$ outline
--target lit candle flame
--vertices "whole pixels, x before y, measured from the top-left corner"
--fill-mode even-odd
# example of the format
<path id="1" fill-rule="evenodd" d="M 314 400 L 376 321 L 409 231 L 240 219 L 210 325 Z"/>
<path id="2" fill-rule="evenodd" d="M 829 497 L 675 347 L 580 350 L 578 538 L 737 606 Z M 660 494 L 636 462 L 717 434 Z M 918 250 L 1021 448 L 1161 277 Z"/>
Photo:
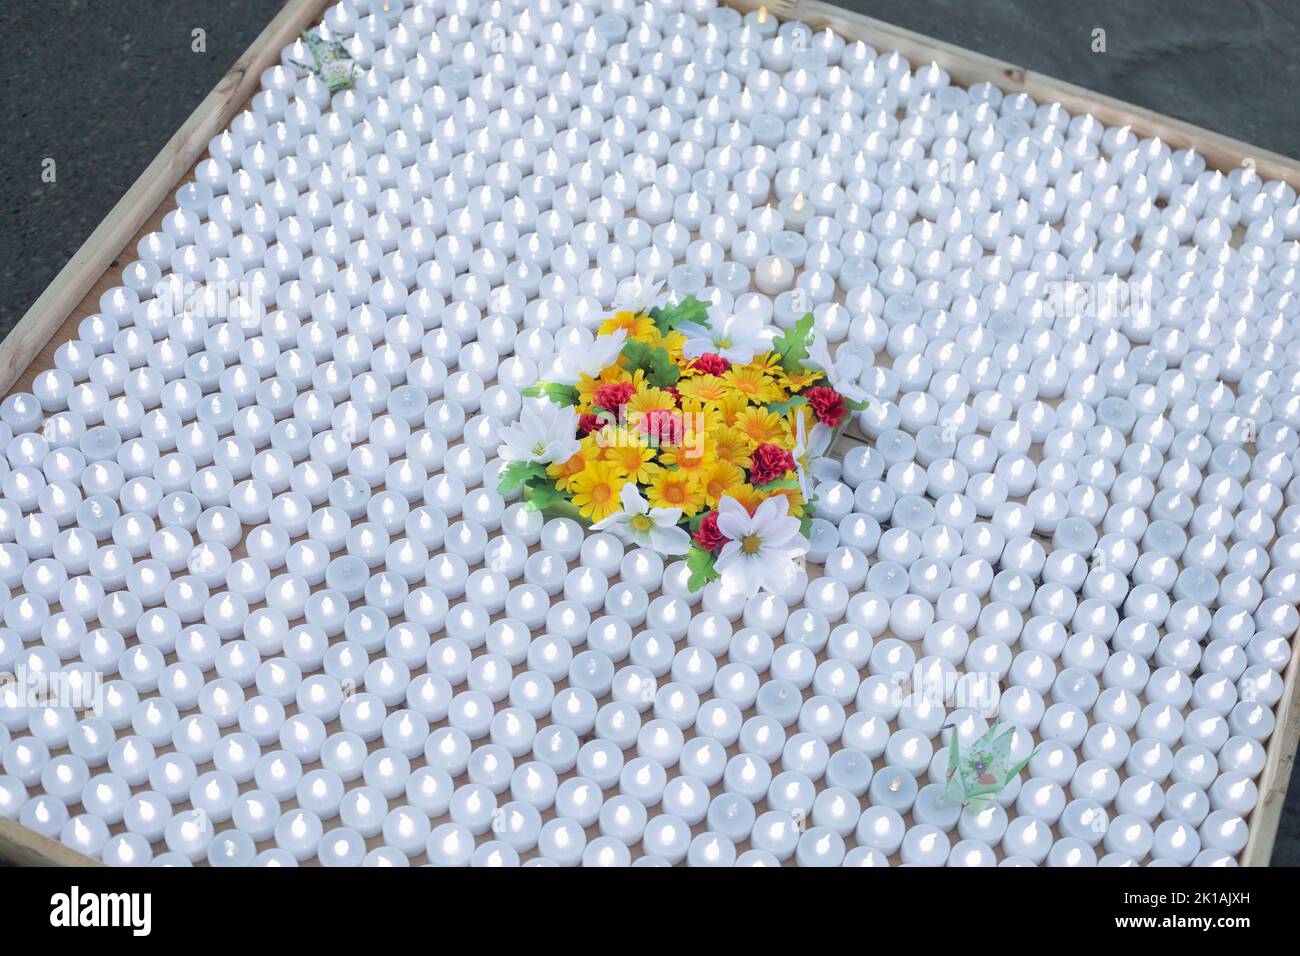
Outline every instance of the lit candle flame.
<path id="1" fill-rule="evenodd" d="M 768 11 L 766 6 L 760 6 L 757 15 L 757 21 L 760 23 L 766 23 L 768 16 Z"/>
<path id="2" fill-rule="evenodd" d="M 792 208 L 796 213 L 802 211 L 805 203 L 803 194 L 800 191 L 796 196 L 792 204 Z"/>

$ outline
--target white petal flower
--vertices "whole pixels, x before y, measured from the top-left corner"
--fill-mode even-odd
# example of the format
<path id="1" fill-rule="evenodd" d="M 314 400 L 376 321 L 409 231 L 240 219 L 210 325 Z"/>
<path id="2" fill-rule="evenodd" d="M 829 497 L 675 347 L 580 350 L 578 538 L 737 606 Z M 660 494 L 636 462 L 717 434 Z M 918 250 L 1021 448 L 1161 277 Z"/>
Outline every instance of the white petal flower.
<path id="1" fill-rule="evenodd" d="M 627 338 L 627 330 L 620 328 L 609 334 L 597 335 L 593 343 L 587 347 L 567 350 L 559 355 L 549 381 L 566 385 L 576 385 L 583 375 L 594 378 L 617 361 Z"/>
<path id="2" fill-rule="evenodd" d="M 500 434 L 503 442 L 498 449 L 498 456 L 505 461 L 530 461 L 544 464 L 567 461 L 581 448 L 576 436 L 578 424 L 578 414 L 575 408 L 547 401 L 538 409 L 527 404 L 522 408 L 519 421 L 502 429 Z"/>
<path id="3" fill-rule="evenodd" d="M 628 311 L 638 315 L 646 314 L 649 308 L 654 305 L 664 285 L 663 281 L 652 282 L 646 278 L 636 275 L 623 280 L 617 288 L 613 305 L 615 311 Z"/>
<path id="4" fill-rule="evenodd" d="M 634 483 L 628 481 L 620 492 L 621 510 L 592 525 L 592 530 L 611 532 L 628 544 L 649 548 L 667 556 L 684 554 L 689 551 L 691 543 L 689 532 L 677 526 L 683 511 L 678 508 L 651 508 Z"/>
<path id="5" fill-rule="evenodd" d="M 828 471 L 827 466 L 832 464 L 827 457 L 835 436 L 835 431 L 822 423 L 815 424 L 809 435 L 803 414 L 797 414 L 796 418 L 795 443 L 792 454 L 795 460 L 801 493 L 805 501 L 811 502 L 814 489 L 813 480 L 830 480 L 833 476 L 833 467 Z"/>
<path id="6" fill-rule="evenodd" d="M 725 495 L 719 503 L 718 531 L 730 539 L 723 547 L 715 563 L 725 589 L 752 597 L 763 587 L 776 591 L 787 588 L 801 571 L 796 559 L 808 551 L 810 544 L 801 533 L 799 520 L 788 515 L 788 499 L 782 495 L 775 495 L 761 503 L 752 516 L 733 498 Z"/>
<path id="7" fill-rule="evenodd" d="M 841 347 L 835 358 L 831 356 L 827 345 L 822 336 L 814 334 L 808 346 L 808 359 L 806 364 L 825 373 L 832 388 L 847 400 L 859 402 L 868 400 L 868 393 L 856 382 L 869 363 L 854 349 Z"/>
<path id="8" fill-rule="evenodd" d="M 766 349 L 767 344 L 762 334 L 762 320 L 755 314 L 730 315 L 710 328 L 695 323 L 683 322 L 676 328 L 688 338 L 683 347 L 683 355 L 692 359 L 707 353 L 718 354 L 734 364 L 746 364 L 753 360 L 754 355 Z"/>

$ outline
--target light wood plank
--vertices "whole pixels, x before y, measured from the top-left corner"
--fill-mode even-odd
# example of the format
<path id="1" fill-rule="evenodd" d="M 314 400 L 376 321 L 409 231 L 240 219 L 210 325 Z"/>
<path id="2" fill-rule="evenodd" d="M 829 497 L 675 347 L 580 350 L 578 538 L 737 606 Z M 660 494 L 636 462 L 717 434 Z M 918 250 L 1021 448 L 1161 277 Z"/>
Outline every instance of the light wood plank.
<path id="1" fill-rule="evenodd" d="M 0 859 L 18 865 L 44 867 L 100 867 L 105 865 L 70 848 L 57 841 L 36 833 L 7 818 L 0 818 Z"/>
<path id="2" fill-rule="evenodd" d="M 1267 749 L 1267 761 L 1259 783 L 1259 801 L 1250 818 L 1248 844 L 1242 855 L 1242 863 L 1247 866 L 1269 866 L 1280 821 L 1300 742 L 1300 680 L 1296 677 L 1300 670 L 1300 655 L 1296 654 L 1293 640 L 1292 657 L 1287 668 L 1283 697 L 1276 710 L 1277 723 Z"/>

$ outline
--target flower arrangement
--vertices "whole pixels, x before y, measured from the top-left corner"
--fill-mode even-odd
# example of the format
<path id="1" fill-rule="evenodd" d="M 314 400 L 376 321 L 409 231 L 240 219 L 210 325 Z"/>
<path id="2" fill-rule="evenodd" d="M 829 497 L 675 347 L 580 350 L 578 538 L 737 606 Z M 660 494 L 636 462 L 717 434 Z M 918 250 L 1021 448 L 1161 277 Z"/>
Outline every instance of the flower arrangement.
<path id="1" fill-rule="evenodd" d="M 763 585 L 778 589 L 798 572 L 798 561 L 806 551 L 818 466 L 854 411 L 866 407 L 865 394 L 839 369 L 814 331 L 811 312 L 792 328 L 774 335 L 755 319 L 734 315 L 712 323 L 706 303 L 688 297 L 665 307 L 647 307 L 644 301 L 628 301 L 601 325 L 591 348 L 561 355 L 548 379 L 525 390 L 525 395 L 548 400 L 523 410 L 519 421 L 502 431 L 500 490 L 505 495 L 521 490 L 529 508 L 571 517 L 591 527 L 668 556 L 686 555 L 692 591 L 720 578 L 727 587 L 751 596 Z"/>

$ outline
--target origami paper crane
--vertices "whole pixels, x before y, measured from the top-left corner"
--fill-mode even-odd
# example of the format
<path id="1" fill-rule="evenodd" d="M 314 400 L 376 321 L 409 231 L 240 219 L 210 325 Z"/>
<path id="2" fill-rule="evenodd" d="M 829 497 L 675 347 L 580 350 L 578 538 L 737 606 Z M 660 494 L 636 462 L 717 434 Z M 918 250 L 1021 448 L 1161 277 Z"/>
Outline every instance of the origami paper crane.
<path id="1" fill-rule="evenodd" d="M 945 799 L 957 801 L 964 807 L 977 811 L 982 809 L 1015 778 L 1037 752 L 1037 748 L 1023 760 L 1013 766 L 1008 765 L 1009 753 L 1015 727 L 1008 727 L 999 734 L 999 725 L 995 724 L 963 754 L 960 749 L 955 727 L 951 739 Z"/>
<path id="2" fill-rule="evenodd" d="M 324 39 L 315 34 L 303 32 L 303 38 L 314 62 L 310 64 L 293 61 L 294 65 L 314 72 L 331 93 L 352 87 L 354 80 L 354 65 L 353 58 L 344 45 L 338 42 Z"/>

